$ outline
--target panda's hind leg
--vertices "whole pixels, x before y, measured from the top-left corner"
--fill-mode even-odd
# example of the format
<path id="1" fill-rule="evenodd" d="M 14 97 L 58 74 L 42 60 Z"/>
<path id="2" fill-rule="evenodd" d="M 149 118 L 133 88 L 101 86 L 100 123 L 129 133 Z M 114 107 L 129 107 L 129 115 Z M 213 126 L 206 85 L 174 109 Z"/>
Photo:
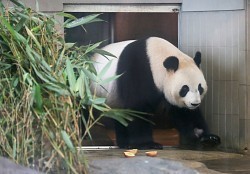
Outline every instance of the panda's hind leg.
<path id="1" fill-rule="evenodd" d="M 129 145 L 129 141 L 128 136 L 127 128 L 117 121 L 115 121 L 115 127 L 116 137 L 116 141 L 117 145 L 121 148 L 123 148 L 127 149 Z"/>
<path id="2" fill-rule="evenodd" d="M 154 142 L 153 138 L 153 134 L 152 123 L 149 122 L 139 118 L 135 118 L 127 127 L 129 139 L 129 148 L 148 149 L 161 149 L 163 148 L 161 144 Z"/>
<path id="3" fill-rule="evenodd" d="M 163 148 L 162 145 L 153 141 L 152 132 L 152 124 L 144 120 L 137 118 L 130 122 L 128 126 L 126 127 L 117 122 L 115 127 L 116 131 L 116 140 L 117 144 L 120 148 L 133 149 L 133 148 L 140 149 L 161 149 Z"/>

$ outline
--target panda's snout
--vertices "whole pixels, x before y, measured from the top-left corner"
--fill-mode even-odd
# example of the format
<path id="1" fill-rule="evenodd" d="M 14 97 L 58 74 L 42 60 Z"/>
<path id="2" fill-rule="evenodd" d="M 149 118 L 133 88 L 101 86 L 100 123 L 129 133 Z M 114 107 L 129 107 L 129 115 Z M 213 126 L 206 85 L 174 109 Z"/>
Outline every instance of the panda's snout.
<path id="1" fill-rule="evenodd" d="M 188 92 L 185 98 L 184 97 L 184 102 L 187 107 L 187 108 L 191 109 L 195 109 L 196 108 L 201 104 L 201 100 L 200 96 L 198 92 Z"/>

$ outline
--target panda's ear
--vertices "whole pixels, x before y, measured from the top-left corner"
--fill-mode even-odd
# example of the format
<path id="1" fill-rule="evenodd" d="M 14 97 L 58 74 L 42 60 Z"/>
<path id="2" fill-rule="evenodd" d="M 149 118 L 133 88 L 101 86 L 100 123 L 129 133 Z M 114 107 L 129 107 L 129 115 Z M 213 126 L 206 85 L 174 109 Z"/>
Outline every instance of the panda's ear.
<path id="1" fill-rule="evenodd" d="M 169 56 L 171 57 L 167 57 L 163 63 L 164 67 L 168 70 L 166 71 L 170 71 L 173 70 L 174 72 L 178 69 L 179 63 L 179 62 L 178 58 L 174 56 Z"/>
<path id="2" fill-rule="evenodd" d="M 201 61 L 201 52 L 197 51 L 195 55 L 194 60 L 197 66 L 200 67 Z"/>

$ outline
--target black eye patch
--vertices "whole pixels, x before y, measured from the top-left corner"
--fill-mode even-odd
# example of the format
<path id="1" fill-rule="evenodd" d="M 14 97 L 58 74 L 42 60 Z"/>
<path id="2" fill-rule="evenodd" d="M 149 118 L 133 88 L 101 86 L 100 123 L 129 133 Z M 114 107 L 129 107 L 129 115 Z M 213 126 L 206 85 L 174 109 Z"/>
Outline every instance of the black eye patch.
<path id="1" fill-rule="evenodd" d="M 189 87 L 186 85 L 182 86 L 182 87 L 179 93 L 179 94 L 181 97 L 185 97 L 186 95 L 189 91 Z"/>
<path id="2" fill-rule="evenodd" d="M 204 90 L 204 89 L 201 85 L 200 83 L 198 86 L 198 90 L 201 96 L 203 94 Z"/>

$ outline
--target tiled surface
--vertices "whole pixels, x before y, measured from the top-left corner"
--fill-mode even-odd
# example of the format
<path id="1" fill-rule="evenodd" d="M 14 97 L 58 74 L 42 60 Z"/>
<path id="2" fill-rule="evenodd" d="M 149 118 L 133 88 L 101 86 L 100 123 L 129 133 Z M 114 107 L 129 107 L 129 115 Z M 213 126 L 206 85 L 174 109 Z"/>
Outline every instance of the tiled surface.
<path id="1" fill-rule="evenodd" d="M 239 88 L 239 100 L 240 98 L 239 103 L 239 118 L 242 119 L 246 119 L 247 117 L 247 113 L 248 105 L 247 107 L 248 102 L 246 101 L 249 101 L 246 94 L 247 94 L 247 86 L 245 85 L 240 85 Z"/>
<path id="2" fill-rule="evenodd" d="M 247 110 L 246 119 L 250 119 L 250 85 L 247 85 L 246 89 L 247 87 L 247 95 L 246 93 L 247 99 Z"/>
<path id="3" fill-rule="evenodd" d="M 247 113 L 250 113 L 247 108 L 250 108 L 250 99 L 250 95 L 245 95 L 250 92 L 250 88 L 246 87 L 247 78 L 250 83 L 250 79 L 247 75 L 250 70 L 250 61 L 246 61 L 246 39 L 245 10 L 236 10 L 234 11 L 221 11 L 199 12 L 184 12 L 181 14 L 180 29 L 180 49 L 192 57 L 198 49 L 202 54 L 202 69 L 207 80 L 209 89 L 206 98 L 204 99 L 203 108 L 207 121 L 212 131 L 220 135 L 222 140 L 222 145 L 226 148 L 241 149 L 240 144 L 247 144 L 250 139 L 250 134 L 247 133 L 246 125 L 243 126 L 245 128 L 243 131 L 242 125 L 247 123 L 240 121 L 240 118 L 248 118 Z"/>
<path id="4" fill-rule="evenodd" d="M 244 119 L 240 119 L 239 122 L 239 133 L 241 136 L 239 138 L 239 145 L 241 149 L 245 149 L 243 148 L 248 147 L 247 141 L 246 138 L 246 132 L 247 134 L 246 129 L 246 120 Z"/>
<path id="5" fill-rule="evenodd" d="M 247 9 L 246 16 L 246 27 L 247 25 L 246 29 L 247 35 L 246 35 L 247 37 L 246 38 L 247 48 L 246 55 L 247 53 L 246 57 L 247 57 L 246 61 L 246 65 L 248 68 L 246 69 L 247 73 L 248 74 L 250 74 L 250 67 L 249 69 L 250 65 L 250 3 L 249 5 L 250 0 L 246 0 L 248 1 L 248 5 L 246 5 L 246 11 Z M 248 75 L 247 76 L 247 85 L 250 85 L 250 76 Z"/>
<path id="6" fill-rule="evenodd" d="M 246 52 L 247 56 L 245 57 L 247 57 L 246 62 L 246 66 L 249 67 L 250 67 L 250 50 Z M 246 74 L 247 78 L 246 76 L 247 81 L 247 85 L 250 85 L 250 75 L 249 76 L 248 74 L 250 74 L 250 69 L 250 68 L 247 68 L 246 71 L 247 71 L 247 75 Z M 248 43 L 250 43 L 250 40 L 248 40 Z"/>

